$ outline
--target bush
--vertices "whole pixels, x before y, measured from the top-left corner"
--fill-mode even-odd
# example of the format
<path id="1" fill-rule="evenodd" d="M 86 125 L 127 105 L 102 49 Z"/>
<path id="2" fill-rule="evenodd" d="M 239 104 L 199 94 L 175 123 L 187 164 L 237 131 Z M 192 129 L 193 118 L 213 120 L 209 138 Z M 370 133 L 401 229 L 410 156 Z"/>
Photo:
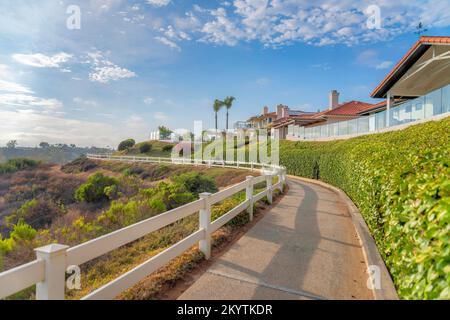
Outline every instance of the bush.
<path id="1" fill-rule="evenodd" d="M 162 151 L 167 152 L 171 152 L 174 147 L 173 145 L 165 145 L 162 147 Z"/>
<path id="2" fill-rule="evenodd" d="M 139 147 L 139 151 L 144 154 L 150 152 L 152 149 L 152 145 L 150 143 L 146 142 L 147 143 L 142 143 Z"/>
<path id="3" fill-rule="evenodd" d="M 113 190 L 117 191 L 118 181 L 114 178 L 105 176 L 101 173 L 97 172 L 89 177 L 86 183 L 82 184 L 75 192 L 75 197 L 78 201 L 93 202 L 98 202 L 110 199 L 110 197 L 112 194 Z M 114 185 L 116 188 L 112 188 Z"/>
<path id="4" fill-rule="evenodd" d="M 12 159 L 8 160 L 5 164 L 0 164 L 0 174 L 14 173 L 15 172 L 31 168 L 38 166 L 40 162 L 34 160 L 23 158 L 14 158 L 16 159 Z"/>
<path id="5" fill-rule="evenodd" d="M 18 224 L 14 225 L 12 232 L 10 234 L 10 239 L 12 239 L 15 241 L 30 241 L 34 239 L 36 237 L 37 231 L 29 225 L 27 224 L 23 221 L 19 221 Z"/>
<path id="6" fill-rule="evenodd" d="M 348 140 L 322 143 L 292 142 L 286 141 L 281 144 L 280 156 L 281 164 L 287 167 L 289 173 L 310 178 L 318 178 L 342 189 L 349 195 L 360 210 L 368 225 L 396 285 L 399 296 L 405 299 L 450 299 L 449 287 L 450 277 L 450 117 L 441 121 L 418 125 L 399 131 L 365 136 Z"/>
<path id="7" fill-rule="evenodd" d="M 214 180 L 208 177 L 205 177 L 200 174 L 196 172 L 190 172 L 192 173 L 187 173 L 172 177 L 171 180 L 176 183 L 183 185 L 187 190 L 196 196 L 200 194 L 205 192 L 214 193 L 218 191 L 218 189 L 215 184 Z"/>
<path id="8" fill-rule="evenodd" d="M 188 191 L 184 185 L 178 183 L 168 182 L 161 182 L 154 188 L 141 190 L 141 194 L 148 198 L 150 202 L 150 205 L 161 208 L 163 204 L 167 210 L 173 209 L 190 202 L 191 202 L 197 199 L 192 193 Z"/>
<path id="9" fill-rule="evenodd" d="M 22 220 L 29 224 L 35 228 L 43 228 L 49 226 L 54 219 L 55 219 L 62 214 L 61 206 L 57 204 L 50 199 L 42 198 L 38 199 L 33 199 L 24 203 L 23 205 L 12 214 L 6 217 L 5 221 L 10 224 L 15 224 Z"/>
<path id="10" fill-rule="evenodd" d="M 119 144 L 118 149 L 120 151 L 124 151 L 129 149 L 135 146 L 135 144 L 136 144 L 134 139 L 128 139 L 123 141 Z"/>

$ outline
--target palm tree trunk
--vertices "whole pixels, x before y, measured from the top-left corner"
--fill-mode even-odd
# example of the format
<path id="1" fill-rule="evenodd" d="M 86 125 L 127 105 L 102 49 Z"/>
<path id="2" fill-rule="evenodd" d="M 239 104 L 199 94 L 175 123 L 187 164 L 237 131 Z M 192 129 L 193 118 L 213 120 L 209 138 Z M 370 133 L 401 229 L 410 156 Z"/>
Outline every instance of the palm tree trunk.
<path id="1" fill-rule="evenodd" d="M 216 111 L 215 116 L 215 127 L 217 133 L 218 130 L 218 115 Z"/>
<path id="2" fill-rule="evenodd" d="M 226 128 L 228 131 L 229 125 L 229 112 L 227 108 L 226 121 Z"/>

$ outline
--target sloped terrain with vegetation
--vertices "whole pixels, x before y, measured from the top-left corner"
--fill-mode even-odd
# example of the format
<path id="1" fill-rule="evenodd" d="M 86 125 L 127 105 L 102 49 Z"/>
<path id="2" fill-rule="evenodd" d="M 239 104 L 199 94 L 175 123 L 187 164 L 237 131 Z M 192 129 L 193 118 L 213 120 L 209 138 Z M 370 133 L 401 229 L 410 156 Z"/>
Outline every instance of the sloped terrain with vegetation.
<path id="1" fill-rule="evenodd" d="M 201 192 L 216 192 L 221 188 L 243 181 L 249 173 L 245 171 L 232 169 L 150 164 L 140 164 L 136 165 L 116 162 L 101 162 L 80 158 L 64 166 L 44 164 L 22 160 L 4 165 L 9 168 L 0 174 L 0 212 L 1 216 L 0 261 L 2 271 L 35 259 L 34 248 L 56 242 L 72 246 L 135 223 L 180 206 L 197 199 Z M 82 291 L 68 291 L 68 298 L 78 298 L 121 274 L 190 234 L 198 228 L 198 215 L 193 215 L 82 266 L 84 278 Z M 157 286 L 180 277 L 191 268 L 202 258 L 198 251 L 192 250 L 190 254 L 177 260 L 188 261 L 187 265 L 180 263 L 171 265 L 175 273 L 169 273 L 155 282 L 146 283 L 147 290 L 144 298 L 150 298 L 158 293 Z M 224 201 L 213 208 L 213 218 L 219 217 L 244 200 L 244 192 Z M 239 226 L 248 222 L 245 214 L 232 220 L 228 227 Z M 12 297 L 14 298 L 29 298 L 33 296 L 33 287 Z M 220 242 L 220 233 L 214 238 Z"/>
<path id="2" fill-rule="evenodd" d="M 281 164 L 286 166 L 289 174 L 321 180 L 344 190 L 359 208 L 369 227 L 396 285 L 399 296 L 404 299 L 450 299 L 450 118 L 436 122 L 430 122 L 410 127 L 405 130 L 364 136 L 348 140 L 327 142 L 282 142 L 280 152 Z"/>

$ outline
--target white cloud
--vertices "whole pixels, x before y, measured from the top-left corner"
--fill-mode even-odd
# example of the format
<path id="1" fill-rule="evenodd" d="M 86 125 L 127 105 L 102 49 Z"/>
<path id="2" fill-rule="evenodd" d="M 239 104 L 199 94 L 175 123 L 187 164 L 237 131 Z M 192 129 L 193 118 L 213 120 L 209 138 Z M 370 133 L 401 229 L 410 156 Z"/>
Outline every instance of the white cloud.
<path id="1" fill-rule="evenodd" d="M 73 56 L 66 53 L 62 52 L 51 56 L 47 56 L 43 54 L 39 53 L 35 54 L 14 54 L 12 57 L 14 60 L 22 64 L 34 67 L 41 68 L 59 68 L 61 64 L 68 62 Z"/>
<path id="2" fill-rule="evenodd" d="M 380 70 L 383 69 L 387 69 L 392 66 L 393 62 L 391 61 L 384 61 L 380 63 L 375 66 L 375 68 Z"/>
<path id="3" fill-rule="evenodd" d="M 30 95 L 17 93 L 8 93 L 6 94 L 0 94 L 0 105 L 19 107 L 40 107 L 52 110 L 61 108 L 63 104 L 59 100 L 55 99 L 45 99 Z"/>
<path id="4" fill-rule="evenodd" d="M 256 84 L 261 87 L 264 87 L 270 84 L 270 79 L 266 77 L 261 77 L 263 78 L 260 78 L 256 80 Z"/>
<path id="5" fill-rule="evenodd" d="M 75 97 L 72 101 L 78 105 L 81 105 L 91 107 L 97 107 L 98 105 L 99 104 L 95 101 L 91 100 L 86 100 L 79 97 Z"/>
<path id="6" fill-rule="evenodd" d="M 153 6 L 158 7 L 163 7 L 168 5 L 169 3 L 170 5 L 171 0 L 147 0 L 147 3 Z"/>
<path id="7" fill-rule="evenodd" d="M 154 99 L 151 97 L 145 97 L 143 101 L 145 104 L 150 105 L 154 102 Z"/>
<path id="8" fill-rule="evenodd" d="M 98 67 L 94 68 L 94 72 L 90 73 L 89 76 L 90 80 L 94 82 L 98 82 L 106 84 L 111 81 L 116 81 L 127 78 L 132 78 L 136 76 L 136 74 L 129 70 L 122 68 L 118 66 L 107 66 L 105 67 Z"/>
<path id="9" fill-rule="evenodd" d="M 166 114 L 162 112 L 156 112 L 154 115 L 154 119 L 162 121 L 165 120 L 169 119 L 168 118 Z"/>
<path id="10" fill-rule="evenodd" d="M 32 94 L 33 92 L 32 90 L 26 87 L 16 83 L 2 80 L 0 78 L 0 91 L 12 92 L 17 93 L 27 93 Z"/>
<path id="11" fill-rule="evenodd" d="M 145 119 L 140 116 L 136 115 L 131 115 L 125 122 L 126 126 L 131 128 L 138 129 L 142 129 L 148 126 L 146 122 Z"/>
<path id="12" fill-rule="evenodd" d="M 67 115 L 59 113 L 45 113 L 25 108 L 21 110 L 11 111 L 0 109 L 0 144 L 4 144 L 10 140 L 18 140 L 21 146 L 33 146 L 42 141 L 47 141 L 51 143 L 73 143 L 80 146 L 117 146 L 118 142 L 131 137 L 135 138 L 138 142 L 146 139 L 149 131 L 149 126 L 146 121 L 142 117 L 134 115 L 129 118 L 115 122 L 109 114 L 98 114 L 102 120 L 100 121 L 94 121 L 91 119 L 78 119 L 68 118 Z M 119 126 L 122 130 L 116 130 Z"/>
<path id="13" fill-rule="evenodd" d="M 88 60 L 85 62 L 91 64 L 92 71 L 89 75 L 89 79 L 93 82 L 97 82 L 105 84 L 111 81 L 117 81 L 123 79 L 136 77 L 135 73 L 125 68 L 120 67 L 104 57 L 103 52 L 98 51 L 88 53 Z"/>
<path id="14" fill-rule="evenodd" d="M 155 37 L 155 41 L 156 40 L 161 43 L 169 47 L 178 51 L 181 51 L 181 49 L 175 42 L 170 40 L 165 37 L 161 37 L 157 36 L 159 37 Z"/>
<path id="15" fill-rule="evenodd" d="M 381 8 L 382 18 L 382 29 L 368 29 L 367 24 L 369 17 L 366 9 L 372 2 L 368 0 L 361 1 L 351 0 L 340 1 L 330 0 L 303 1 L 297 0 L 235 0 L 221 3 L 212 8 L 205 8 L 198 5 L 193 5 L 192 12 L 186 12 L 187 18 L 176 18 L 171 20 L 176 34 L 180 29 L 186 31 L 192 39 L 213 44 L 234 46 L 241 42 L 257 41 L 267 47 L 279 47 L 298 42 L 319 46 L 342 44 L 350 46 L 362 43 L 371 43 L 388 40 L 401 34 L 413 32 L 418 21 L 422 21 L 428 27 L 445 27 L 450 25 L 450 14 L 448 8 L 448 0 L 416 0 L 380 1 L 376 4 Z M 166 33 L 165 38 L 170 39 Z"/>

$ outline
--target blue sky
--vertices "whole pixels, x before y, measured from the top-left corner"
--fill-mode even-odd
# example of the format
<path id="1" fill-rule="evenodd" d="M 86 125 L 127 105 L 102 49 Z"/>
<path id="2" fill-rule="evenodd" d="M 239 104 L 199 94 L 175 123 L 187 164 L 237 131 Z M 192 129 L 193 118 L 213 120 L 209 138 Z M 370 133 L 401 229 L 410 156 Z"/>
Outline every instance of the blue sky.
<path id="1" fill-rule="evenodd" d="M 231 123 L 261 112 L 263 105 L 273 108 L 281 103 L 296 109 L 314 111 L 326 108 L 329 90 L 336 89 L 341 92 L 341 100 L 360 100 L 370 102 L 369 94 L 417 39 L 415 28 L 420 21 L 428 28 L 427 35 L 450 35 L 450 0 L 421 1 L 285 0 L 235 0 L 221 1 L 199 0 L 135 0 L 35 1 L 1 0 L 0 5 L 0 139 L 0 146 L 15 138 L 21 146 L 36 146 L 40 141 L 72 143 L 79 145 L 115 146 L 122 139 L 130 137 L 140 140 L 148 139 L 149 132 L 161 124 L 176 128 L 192 129 L 194 120 L 202 120 L 207 128 L 214 125 L 212 106 L 214 99 L 234 95 L 237 100 L 231 112 Z M 81 29 L 67 29 L 68 9 L 69 5 L 78 5 L 81 15 Z M 367 28 L 367 22 L 370 14 L 367 10 L 372 4 L 379 7 L 381 15 L 381 28 Z M 220 126 L 225 127 L 225 112 L 220 113 Z"/>

